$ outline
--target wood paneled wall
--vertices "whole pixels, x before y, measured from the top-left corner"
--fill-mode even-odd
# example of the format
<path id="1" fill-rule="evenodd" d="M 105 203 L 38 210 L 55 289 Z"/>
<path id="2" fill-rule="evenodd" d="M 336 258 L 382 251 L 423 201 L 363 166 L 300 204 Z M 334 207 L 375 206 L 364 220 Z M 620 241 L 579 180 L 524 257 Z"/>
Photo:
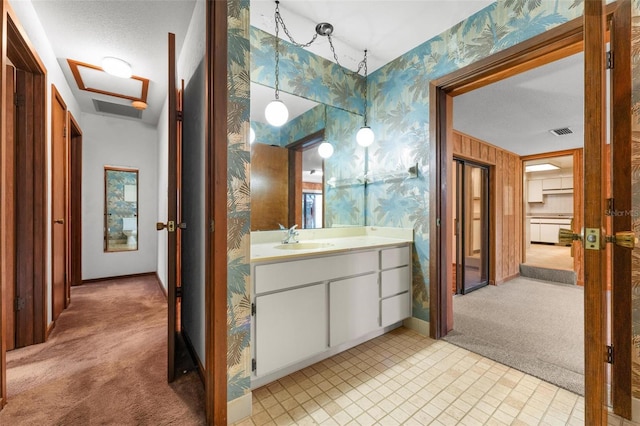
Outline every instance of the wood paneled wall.
<path id="1" fill-rule="evenodd" d="M 491 284 L 499 284 L 519 276 L 519 266 L 522 260 L 523 234 L 523 202 L 522 163 L 518 155 L 492 145 L 486 142 L 454 130 L 453 135 L 453 156 L 490 166 L 490 269 L 489 280 Z"/>

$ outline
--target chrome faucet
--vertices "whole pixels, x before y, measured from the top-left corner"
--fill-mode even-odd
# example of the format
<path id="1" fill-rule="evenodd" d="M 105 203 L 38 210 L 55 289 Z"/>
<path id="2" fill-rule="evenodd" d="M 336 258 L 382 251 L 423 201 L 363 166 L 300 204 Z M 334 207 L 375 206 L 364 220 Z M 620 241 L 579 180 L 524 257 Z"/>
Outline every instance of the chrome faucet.
<path id="1" fill-rule="evenodd" d="M 299 242 L 296 238 L 299 234 L 299 232 L 294 230 L 299 225 L 295 224 L 290 228 L 285 228 L 284 226 L 280 225 L 283 230 L 285 234 L 285 236 L 282 241 L 282 244 L 297 243 Z"/>

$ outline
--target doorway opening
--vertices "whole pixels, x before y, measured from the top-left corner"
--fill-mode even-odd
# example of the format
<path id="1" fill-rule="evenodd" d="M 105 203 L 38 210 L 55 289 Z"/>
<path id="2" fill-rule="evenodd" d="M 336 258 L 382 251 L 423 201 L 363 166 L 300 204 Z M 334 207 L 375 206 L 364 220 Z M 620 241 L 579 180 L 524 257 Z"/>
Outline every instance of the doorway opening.
<path id="1" fill-rule="evenodd" d="M 489 284 L 489 219 L 490 215 L 489 202 L 489 167 L 461 159 L 454 159 L 453 170 L 452 200 L 455 204 L 454 215 L 453 255 L 455 260 L 453 273 L 455 286 L 452 290 L 454 294 L 466 294 Z"/>

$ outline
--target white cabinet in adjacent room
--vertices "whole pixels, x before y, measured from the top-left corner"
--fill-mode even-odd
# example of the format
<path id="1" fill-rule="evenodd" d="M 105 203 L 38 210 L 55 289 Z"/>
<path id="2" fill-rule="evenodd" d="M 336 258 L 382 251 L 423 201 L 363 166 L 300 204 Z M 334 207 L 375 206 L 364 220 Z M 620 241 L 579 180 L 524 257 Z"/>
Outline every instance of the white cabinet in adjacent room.
<path id="1" fill-rule="evenodd" d="M 543 188 L 543 181 L 538 179 L 539 180 L 527 180 L 527 201 L 531 203 L 536 202 L 540 203 L 544 201 L 542 192 Z"/>

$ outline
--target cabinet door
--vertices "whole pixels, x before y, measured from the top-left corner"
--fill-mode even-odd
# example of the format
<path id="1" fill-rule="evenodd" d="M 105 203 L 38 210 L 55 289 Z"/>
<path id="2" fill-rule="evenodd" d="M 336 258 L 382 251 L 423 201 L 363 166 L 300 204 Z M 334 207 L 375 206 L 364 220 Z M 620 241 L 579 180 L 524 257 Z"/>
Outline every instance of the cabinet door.
<path id="1" fill-rule="evenodd" d="M 533 221 L 530 225 L 530 241 L 537 242 L 541 242 L 540 227 L 541 225 L 538 223 L 533 223 Z"/>
<path id="2" fill-rule="evenodd" d="M 331 282 L 329 286 L 330 302 L 330 343 L 332 347 L 353 339 L 358 338 L 374 330 L 379 328 L 379 295 L 377 273 L 363 276 Z"/>
<path id="3" fill-rule="evenodd" d="M 326 284 L 320 284 L 256 297 L 255 336 L 256 374 L 260 376 L 303 360 L 327 349 L 327 337 L 328 329 Z"/>
<path id="4" fill-rule="evenodd" d="M 543 202 L 542 184 L 543 180 L 528 180 L 527 183 L 527 202 Z"/>
<path id="5" fill-rule="evenodd" d="M 562 179 L 560 178 L 549 178 L 547 179 L 543 179 L 542 182 L 542 189 L 545 190 L 561 189 L 562 187 Z"/>
<path id="6" fill-rule="evenodd" d="M 573 176 L 569 176 L 567 177 L 562 177 L 562 189 L 573 189 Z"/>
<path id="7" fill-rule="evenodd" d="M 550 243 L 558 243 L 559 239 L 558 240 L 558 236 L 560 225 L 556 224 L 540 224 L 540 241 Z"/>

